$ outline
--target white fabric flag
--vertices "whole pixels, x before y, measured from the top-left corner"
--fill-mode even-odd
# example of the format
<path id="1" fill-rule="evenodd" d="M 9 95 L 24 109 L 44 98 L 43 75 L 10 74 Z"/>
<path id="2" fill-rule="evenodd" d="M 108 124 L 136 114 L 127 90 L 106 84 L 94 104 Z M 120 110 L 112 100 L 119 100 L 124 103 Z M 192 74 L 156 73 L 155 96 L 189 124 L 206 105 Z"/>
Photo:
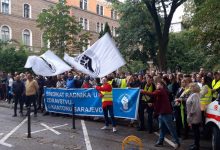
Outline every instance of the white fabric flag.
<path id="1" fill-rule="evenodd" d="M 49 50 L 40 56 L 29 56 L 24 67 L 27 68 L 32 68 L 33 72 L 38 75 L 47 76 L 54 76 L 63 73 L 72 69 L 69 65 L 68 65 L 51 51 Z"/>
<path id="2" fill-rule="evenodd" d="M 125 62 L 116 46 L 114 41 L 112 39 L 108 33 L 106 33 L 103 37 L 96 42 L 89 48 L 84 52 L 78 56 L 74 58 L 65 53 L 64 58 L 65 61 L 71 65 L 76 69 L 80 71 L 93 77 L 103 77 L 111 73 L 119 68 L 125 64 Z"/>

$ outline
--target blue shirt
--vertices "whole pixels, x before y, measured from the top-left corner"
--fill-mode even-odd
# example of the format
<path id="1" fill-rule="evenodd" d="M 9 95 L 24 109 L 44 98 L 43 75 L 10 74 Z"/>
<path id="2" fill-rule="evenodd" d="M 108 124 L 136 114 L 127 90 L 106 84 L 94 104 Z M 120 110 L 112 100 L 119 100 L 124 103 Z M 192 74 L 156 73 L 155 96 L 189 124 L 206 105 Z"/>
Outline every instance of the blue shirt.
<path id="1" fill-rule="evenodd" d="M 74 88 L 75 88 L 75 82 L 74 78 L 68 78 L 66 82 L 66 87 L 67 89 Z"/>

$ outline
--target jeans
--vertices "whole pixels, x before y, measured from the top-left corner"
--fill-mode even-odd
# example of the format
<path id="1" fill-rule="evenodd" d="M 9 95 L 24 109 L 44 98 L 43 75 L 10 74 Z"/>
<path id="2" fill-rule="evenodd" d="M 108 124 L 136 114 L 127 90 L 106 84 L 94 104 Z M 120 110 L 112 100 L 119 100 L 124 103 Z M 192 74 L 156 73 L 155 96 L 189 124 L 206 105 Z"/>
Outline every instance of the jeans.
<path id="1" fill-rule="evenodd" d="M 109 122 L 108 113 L 110 114 L 112 125 L 114 128 L 116 125 L 116 123 L 114 118 L 113 107 L 112 105 L 108 105 L 110 106 L 105 106 L 107 107 L 103 108 L 104 117 L 105 121 L 105 125 L 108 126 L 109 126 Z"/>
<path id="2" fill-rule="evenodd" d="M 165 135 L 167 131 L 167 129 L 169 130 L 170 134 L 171 134 L 173 139 L 176 144 L 180 144 L 176 131 L 176 129 L 174 125 L 173 118 L 171 114 L 162 114 L 158 116 L 159 122 L 160 132 L 159 141 L 157 142 L 163 143 Z"/>

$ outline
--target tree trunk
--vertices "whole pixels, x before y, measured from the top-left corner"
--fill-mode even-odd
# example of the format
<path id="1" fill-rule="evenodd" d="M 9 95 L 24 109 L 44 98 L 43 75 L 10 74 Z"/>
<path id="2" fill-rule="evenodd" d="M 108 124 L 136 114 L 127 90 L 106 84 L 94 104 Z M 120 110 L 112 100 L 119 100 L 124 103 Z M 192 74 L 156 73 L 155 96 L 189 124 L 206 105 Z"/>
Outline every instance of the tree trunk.
<path id="1" fill-rule="evenodd" d="M 159 71 L 167 71 L 167 61 L 166 57 L 168 42 L 168 37 L 166 38 L 162 38 L 164 39 L 159 40 L 159 44 L 158 57 L 158 63 Z"/>

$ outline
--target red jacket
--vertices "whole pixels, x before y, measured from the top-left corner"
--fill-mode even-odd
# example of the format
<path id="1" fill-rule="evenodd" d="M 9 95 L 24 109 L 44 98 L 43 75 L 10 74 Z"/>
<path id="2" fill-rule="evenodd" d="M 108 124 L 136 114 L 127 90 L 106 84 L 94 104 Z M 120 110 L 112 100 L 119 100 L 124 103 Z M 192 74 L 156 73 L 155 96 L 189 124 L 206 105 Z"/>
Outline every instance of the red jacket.
<path id="1" fill-rule="evenodd" d="M 148 95 L 153 96 L 155 97 L 154 102 L 154 106 L 155 112 L 157 115 L 164 114 L 172 114 L 172 110 L 171 105 L 169 99 L 168 92 L 164 89 L 158 89 L 160 90 L 156 90 L 153 92 L 142 91 L 141 93 L 144 94 Z"/>
<path id="2" fill-rule="evenodd" d="M 103 84 L 105 85 L 100 86 L 96 86 L 96 90 L 100 91 L 99 92 L 99 97 L 101 98 L 104 96 L 100 93 L 103 92 L 111 92 L 112 90 L 112 86 L 108 83 Z M 106 102 L 102 102 L 102 107 L 105 108 L 106 106 L 113 105 L 113 102 L 111 101 L 104 101 Z"/>

